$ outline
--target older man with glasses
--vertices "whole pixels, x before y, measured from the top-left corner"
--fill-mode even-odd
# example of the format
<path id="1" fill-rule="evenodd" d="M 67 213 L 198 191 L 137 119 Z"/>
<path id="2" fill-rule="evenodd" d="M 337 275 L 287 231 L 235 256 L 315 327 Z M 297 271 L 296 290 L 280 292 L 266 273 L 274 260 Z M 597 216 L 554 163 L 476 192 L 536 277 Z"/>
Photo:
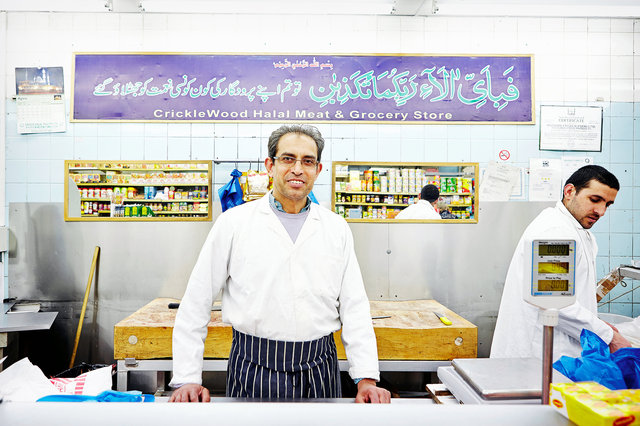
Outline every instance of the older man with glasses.
<path id="1" fill-rule="evenodd" d="M 190 278 L 176 318 L 173 337 L 174 374 L 170 385 L 176 387 L 170 402 L 209 401 L 209 391 L 202 386 L 202 359 L 213 297 L 222 289 L 223 321 L 233 325 L 233 338 L 227 373 L 226 396 L 274 400 L 341 397 L 340 375 L 333 333 L 342 327 L 342 339 L 349 362 L 349 373 L 359 387 L 355 402 L 390 402 L 390 392 L 376 386 L 379 376 L 376 342 L 370 315 L 369 305 L 353 246 L 353 237 L 345 220 L 329 210 L 311 202 L 309 195 L 322 168 L 320 160 L 325 141 L 316 127 L 305 125 L 285 125 L 276 130 L 270 135 L 265 166 L 273 180 L 273 190 L 257 201 L 232 208 L 218 218 L 209 233 Z"/>

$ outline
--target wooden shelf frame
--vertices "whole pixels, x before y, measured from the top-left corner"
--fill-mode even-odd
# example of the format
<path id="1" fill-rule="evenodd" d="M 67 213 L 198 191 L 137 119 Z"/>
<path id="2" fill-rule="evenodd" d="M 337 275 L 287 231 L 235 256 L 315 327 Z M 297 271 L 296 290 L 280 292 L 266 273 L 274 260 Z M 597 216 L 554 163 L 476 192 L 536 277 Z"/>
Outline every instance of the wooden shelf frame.
<path id="1" fill-rule="evenodd" d="M 157 222 L 180 221 L 212 221 L 212 214 L 212 162 L 200 160 L 117 161 L 99 160 L 65 160 L 64 213 L 65 221 L 153 221 Z M 83 187 L 136 187 L 140 188 L 145 186 L 163 187 L 207 187 L 207 198 L 195 199 L 171 199 L 167 200 L 143 199 L 124 199 L 125 204 L 138 203 L 144 204 L 153 203 L 204 203 L 209 204 L 206 212 L 196 211 L 170 211 L 156 212 L 156 216 L 134 217 L 115 217 L 95 215 L 86 215 L 81 211 L 79 216 L 69 216 L 69 209 L 71 192 Z M 70 176 L 74 174 L 99 174 L 101 179 L 105 178 L 107 172 L 113 172 L 118 174 L 147 173 L 206 173 L 206 181 L 188 182 L 171 182 L 169 178 L 157 182 L 135 183 L 103 182 L 82 182 L 76 183 Z M 77 197 L 82 211 L 82 202 L 89 202 L 93 201 L 110 204 L 111 200 L 100 197 L 87 198 Z M 117 165 L 121 167 L 104 167 L 105 165 Z M 102 209 L 100 213 L 104 214 Z"/>
<path id="2" fill-rule="evenodd" d="M 477 223 L 479 214 L 479 163 L 473 162 L 398 162 L 354 161 L 334 161 L 332 165 L 332 191 L 331 210 L 336 212 L 336 205 L 378 206 L 397 207 L 409 205 L 393 203 L 389 204 L 382 202 L 336 202 L 336 194 L 361 194 L 380 195 L 419 196 L 419 192 L 410 193 L 362 191 L 342 191 L 336 189 L 336 183 L 348 178 L 348 174 L 337 173 L 337 169 L 347 166 L 359 169 L 394 168 L 398 169 L 409 168 L 418 168 L 425 169 L 426 176 L 457 177 L 472 177 L 474 181 L 473 193 L 441 193 L 441 196 L 471 196 L 473 200 L 472 204 L 467 203 L 459 204 L 450 204 L 450 208 L 473 207 L 473 217 L 468 219 L 450 219 L 430 220 L 414 219 L 410 220 L 396 219 L 367 219 L 346 218 L 347 222 L 364 223 L 453 223 L 462 224 Z M 444 172 L 440 173 L 426 170 L 436 168 L 445 168 L 456 167 L 461 170 L 467 167 L 473 167 L 473 175 L 452 172 Z"/>

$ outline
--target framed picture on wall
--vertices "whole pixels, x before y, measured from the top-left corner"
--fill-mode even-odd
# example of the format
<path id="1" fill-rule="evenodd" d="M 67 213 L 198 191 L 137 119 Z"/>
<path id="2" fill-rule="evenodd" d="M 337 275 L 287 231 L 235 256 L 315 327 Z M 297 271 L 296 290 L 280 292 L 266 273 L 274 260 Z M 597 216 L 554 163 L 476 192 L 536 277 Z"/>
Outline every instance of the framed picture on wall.
<path id="1" fill-rule="evenodd" d="M 539 150 L 577 151 L 600 152 L 602 148 L 602 120 L 603 112 L 602 107 L 594 106 L 558 106 L 542 105 L 540 115 L 540 133 Z"/>

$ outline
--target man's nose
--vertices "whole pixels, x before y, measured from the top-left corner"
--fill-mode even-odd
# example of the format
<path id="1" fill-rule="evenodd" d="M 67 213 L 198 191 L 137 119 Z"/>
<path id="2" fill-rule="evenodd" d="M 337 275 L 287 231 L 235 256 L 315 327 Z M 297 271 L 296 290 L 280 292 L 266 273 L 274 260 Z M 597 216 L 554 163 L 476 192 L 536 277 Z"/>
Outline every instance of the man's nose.
<path id="1" fill-rule="evenodd" d="M 595 208 L 595 212 L 601 217 L 604 215 L 607 209 L 607 206 L 602 204 L 598 204 Z"/>
<path id="2" fill-rule="evenodd" d="M 296 160 L 294 164 L 293 165 L 292 170 L 294 173 L 301 174 L 303 171 L 302 160 Z"/>

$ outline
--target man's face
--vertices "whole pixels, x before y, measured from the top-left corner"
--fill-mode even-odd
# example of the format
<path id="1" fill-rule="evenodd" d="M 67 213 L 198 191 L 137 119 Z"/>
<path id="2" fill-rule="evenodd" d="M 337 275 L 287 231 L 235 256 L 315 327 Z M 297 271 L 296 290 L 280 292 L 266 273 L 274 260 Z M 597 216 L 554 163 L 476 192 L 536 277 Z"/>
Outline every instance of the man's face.
<path id="1" fill-rule="evenodd" d="M 305 166 L 302 161 L 296 161 L 292 164 L 284 164 L 280 157 L 292 157 L 297 160 L 310 159 L 317 160 L 317 146 L 313 138 L 303 134 L 289 133 L 282 136 L 279 141 L 275 161 L 268 157 L 265 161 L 265 165 L 269 174 L 273 179 L 273 193 L 275 198 L 282 203 L 285 210 L 289 213 L 296 213 L 306 204 L 306 198 L 312 189 L 315 181 L 322 168 L 321 162 L 312 167 Z M 290 207 L 294 207 L 294 211 L 290 211 Z"/>
<path id="2" fill-rule="evenodd" d="M 610 187 L 595 180 L 591 180 L 588 185 L 578 192 L 572 184 L 566 185 L 564 189 L 564 198 L 563 203 L 568 210 L 581 225 L 586 229 L 590 229 L 600 217 L 604 215 L 608 207 L 613 204 L 618 191 Z"/>

